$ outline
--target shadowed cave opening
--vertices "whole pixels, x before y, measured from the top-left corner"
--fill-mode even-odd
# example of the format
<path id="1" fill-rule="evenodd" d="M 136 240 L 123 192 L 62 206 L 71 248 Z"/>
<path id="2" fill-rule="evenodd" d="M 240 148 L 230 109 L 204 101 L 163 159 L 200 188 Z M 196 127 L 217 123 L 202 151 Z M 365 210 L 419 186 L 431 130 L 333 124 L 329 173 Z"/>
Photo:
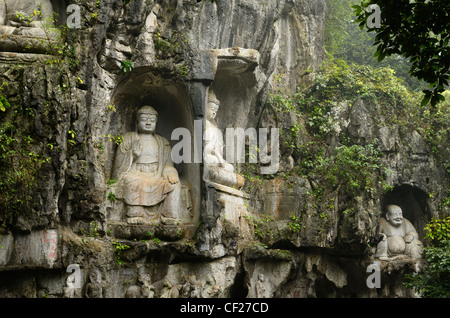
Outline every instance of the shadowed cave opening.
<path id="1" fill-rule="evenodd" d="M 383 214 L 385 217 L 386 207 L 391 204 L 397 205 L 403 210 L 403 217 L 409 220 L 414 226 L 419 235 L 419 239 L 425 244 L 424 239 L 425 234 L 423 230 L 431 218 L 431 214 L 428 201 L 429 195 L 424 191 L 418 187 L 406 184 L 396 187 L 384 197 L 382 202 Z"/>
<path id="2" fill-rule="evenodd" d="M 242 270 L 237 272 L 234 283 L 231 287 L 230 290 L 230 298 L 246 298 L 248 294 L 248 289 L 245 281 L 246 275 L 245 271 Z"/>

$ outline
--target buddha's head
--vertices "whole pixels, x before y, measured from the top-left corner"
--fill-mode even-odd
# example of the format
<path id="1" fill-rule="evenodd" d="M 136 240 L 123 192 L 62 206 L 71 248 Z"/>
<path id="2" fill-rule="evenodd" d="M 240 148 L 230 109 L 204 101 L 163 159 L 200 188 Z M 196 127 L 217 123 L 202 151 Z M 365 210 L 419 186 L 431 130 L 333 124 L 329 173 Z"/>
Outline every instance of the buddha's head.
<path id="1" fill-rule="evenodd" d="M 209 120 L 213 120 L 216 118 L 220 103 L 216 96 L 213 92 L 210 92 L 208 97 L 207 110 L 207 119 Z"/>
<path id="2" fill-rule="evenodd" d="M 395 205 L 388 205 L 386 208 L 386 220 L 392 225 L 396 227 L 398 227 L 402 225 L 403 221 L 403 217 L 402 210 L 399 206 Z"/>
<path id="3" fill-rule="evenodd" d="M 137 128 L 139 133 L 146 134 L 152 134 L 156 131 L 156 127 L 158 116 L 158 114 L 156 110 L 151 106 L 143 106 L 138 110 L 137 115 Z"/>

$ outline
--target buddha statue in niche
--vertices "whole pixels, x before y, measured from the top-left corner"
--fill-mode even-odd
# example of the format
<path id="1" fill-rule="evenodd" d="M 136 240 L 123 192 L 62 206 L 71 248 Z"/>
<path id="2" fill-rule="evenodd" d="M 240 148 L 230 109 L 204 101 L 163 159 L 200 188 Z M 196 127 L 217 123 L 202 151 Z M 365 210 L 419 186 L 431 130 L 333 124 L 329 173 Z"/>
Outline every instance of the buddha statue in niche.
<path id="1" fill-rule="evenodd" d="M 41 38 L 52 39 L 58 39 L 58 33 L 57 29 L 53 27 L 52 14 L 53 16 L 53 6 L 50 0 L 0 0 L 0 34 L 13 35 L 18 35 Z"/>
<path id="2" fill-rule="evenodd" d="M 118 189 L 116 197 L 123 200 L 125 204 L 127 223 L 132 224 L 149 224 L 160 223 L 168 225 L 178 224 L 186 209 L 181 198 L 181 185 L 177 171 L 174 166 L 171 157 L 171 148 L 167 139 L 155 133 L 158 117 L 157 111 L 152 106 L 144 106 L 137 111 L 137 131 L 126 134 L 123 141 L 117 149 L 112 178 L 118 180 Z"/>
<path id="3" fill-rule="evenodd" d="M 85 287 L 85 292 L 84 294 L 85 298 L 102 298 L 103 289 L 100 283 L 101 281 L 101 274 L 99 270 L 97 269 L 91 269 L 88 274 L 88 282 Z"/>
<path id="4" fill-rule="evenodd" d="M 381 260 L 392 260 L 405 258 L 420 259 L 423 253 L 423 245 L 419 240 L 419 236 L 416 230 L 409 220 L 403 218 L 402 209 L 396 205 L 388 205 L 386 209 L 386 218 L 381 218 L 379 231 L 382 236 L 382 240 L 378 243 L 375 257 Z"/>
<path id="5" fill-rule="evenodd" d="M 206 120 L 204 136 L 204 162 L 205 176 L 206 180 L 231 187 L 241 188 L 244 184 L 244 178 L 238 174 L 234 172 L 234 167 L 223 158 L 224 145 L 223 134 L 221 130 L 217 127 L 216 118 L 220 103 L 213 91 L 210 91 L 208 97 L 206 116 Z"/>

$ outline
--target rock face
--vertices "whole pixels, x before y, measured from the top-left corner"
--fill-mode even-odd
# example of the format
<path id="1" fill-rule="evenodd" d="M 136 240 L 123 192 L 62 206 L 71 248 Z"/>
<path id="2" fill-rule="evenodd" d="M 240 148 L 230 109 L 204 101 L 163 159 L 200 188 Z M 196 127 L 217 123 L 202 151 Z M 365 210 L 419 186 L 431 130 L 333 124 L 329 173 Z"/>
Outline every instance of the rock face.
<path id="1" fill-rule="evenodd" d="M 0 101 L 7 106 L 0 114 L 2 150 L 0 232 L 0 297 L 7 297 L 312 297 L 406 297 L 414 295 L 400 285 L 404 273 L 415 271 L 422 264 L 417 261 L 380 262 L 382 289 L 371 289 L 366 286 L 367 266 L 373 262 L 382 208 L 390 204 L 399 205 L 423 238 L 420 230 L 436 214 L 447 184 L 445 172 L 419 133 L 406 131 L 394 125 L 377 125 L 385 118 L 369 103 L 361 99 L 351 106 L 344 104 L 332 115 L 353 142 L 366 146 L 373 139 L 379 140 L 382 162 L 392 172 L 384 178 L 393 191 L 343 197 L 331 190 L 322 202 L 317 202 L 312 194 L 317 188 L 318 177 L 309 178 L 291 173 L 294 165 L 292 154 L 282 145 L 279 162 L 270 179 L 244 173 L 246 163 L 233 163 L 236 172 L 246 177 L 245 188 L 239 189 L 211 181 L 203 176 L 202 141 L 209 92 L 213 90 L 220 102 L 216 125 L 225 134 L 226 128 L 287 128 L 298 120 L 293 113 L 272 115 L 265 110 L 272 89 L 281 87 L 292 94 L 299 85 L 309 85 L 324 56 L 323 40 L 326 14 L 325 0 L 292 0 L 168 1 L 150 0 L 90 2 L 75 0 L 80 12 L 80 27 L 68 30 L 59 52 L 19 53 L 0 55 Z M 120 183 L 112 175 L 116 154 L 125 135 L 136 130 L 136 112 L 142 105 L 152 105 L 158 112 L 158 134 L 164 137 L 184 160 L 174 161 L 180 182 L 180 199 L 188 211 L 181 220 L 171 222 L 148 222 L 129 224 L 120 194 Z M 184 141 L 182 152 L 179 146 L 181 136 L 193 138 Z M 66 271 L 70 265 L 78 265 L 79 272 Z M 337 137 L 326 142 L 330 148 L 338 142 Z M 64 24 L 67 17 L 63 13 L 57 24 Z"/>

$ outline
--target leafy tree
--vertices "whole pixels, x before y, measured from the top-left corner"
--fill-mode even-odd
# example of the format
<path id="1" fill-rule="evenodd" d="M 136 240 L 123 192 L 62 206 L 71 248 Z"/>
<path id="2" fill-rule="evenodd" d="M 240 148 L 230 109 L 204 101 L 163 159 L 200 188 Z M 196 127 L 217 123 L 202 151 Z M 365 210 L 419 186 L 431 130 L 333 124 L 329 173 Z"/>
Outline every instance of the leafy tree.
<path id="1" fill-rule="evenodd" d="M 406 276 L 407 281 L 404 285 L 409 288 L 413 289 L 423 297 L 428 298 L 446 298 L 450 297 L 450 216 L 442 219 L 433 219 L 424 229 L 429 233 L 424 237 L 431 240 L 433 244 L 431 247 L 424 248 L 424 254 L 428 262 L 428 264 L 422 273 L 418 273 Z"/>
<path id="2" fill-rule="evenodd" d="M 328 13 L 325 31 L 325 48 L 329 54 L 338 59 L 342 59 L 349 63 L 356 63 L 360 65 L 369 65 L 375 68 L 385 68 L 390 67 L 395 71 L 395 75 L 403 80 L 409 89 L 415 91 L 421 91 L 429 86 L 425 82 L 414 77 L 409 74 L 411 63 L 403 56 L 396 54 L 387 57 L 380 63 L 375 55 L 376 49 L 373 45 L 375 41 L 375 34 L 360 29 L 357 24 L 353 23 L 356 18 L 353 11 L 352 6 L 360 2 L 360 0 L 327 0 Z"/>
<path id="3" fill-rule="evenodd" d="M 447 0 L 412 0 L 363 0 L 358 4 L 353 5 L 354 11 L 357 17 L 354 23 L 358 23 L 361 29 L 367 28 L 368 33 L 373 31 L 376 35 L 374 45 L 376 49 L 375 57 L 380 61 L 394 54 L 398 54 L 408 59 L 411 63 L 410 74 L 430 84 L 430 89 L 424 89 L 425 96 L 422 102 L 422 106 L 430 102 L 433 106 L 446 99 L 442 94 L 449 83 L 450 73 L 450 49 L 449 45 L 450 35 L 450 25 L 448 21 L 450 14 L 450 7 Z M 378 6 L 381 13 L 380 24 L 370 23 L 374 17 L 374 6 Z"/>

